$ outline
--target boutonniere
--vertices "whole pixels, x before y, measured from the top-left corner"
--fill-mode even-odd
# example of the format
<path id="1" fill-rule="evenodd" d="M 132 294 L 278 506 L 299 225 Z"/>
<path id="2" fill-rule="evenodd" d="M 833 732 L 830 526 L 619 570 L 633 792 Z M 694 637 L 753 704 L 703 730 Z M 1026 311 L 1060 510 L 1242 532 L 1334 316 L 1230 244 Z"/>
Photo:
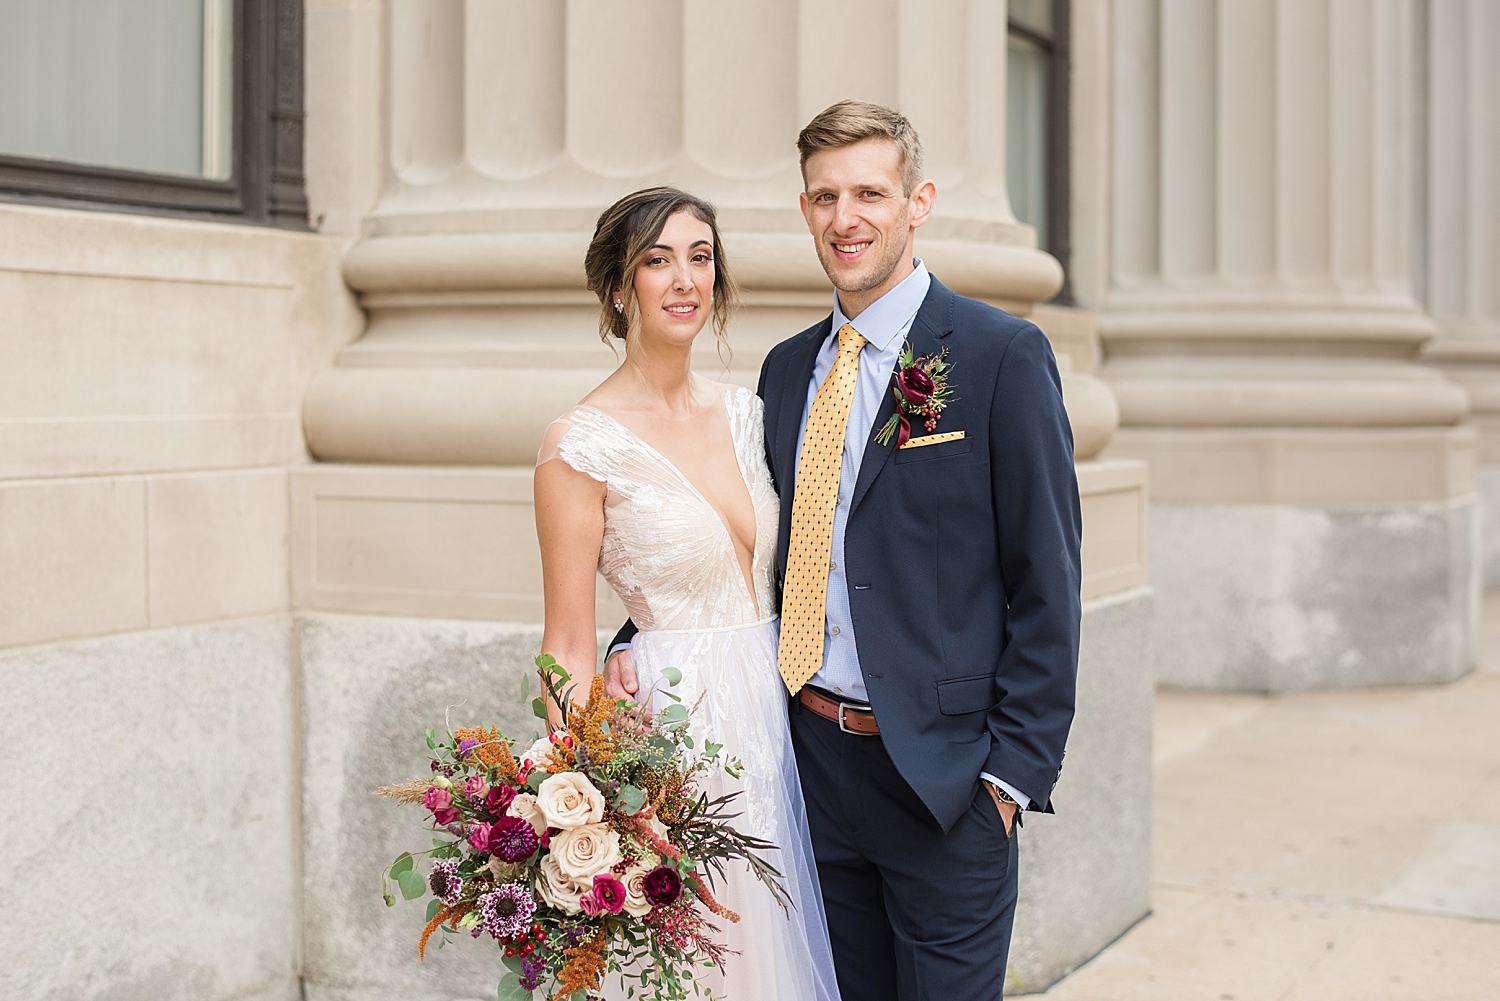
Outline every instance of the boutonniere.
<path id="1" fill-rule="evenodd" d="M 888 445 L 899 426 L 898 448 L 910 440 L 910 418 L 921 418 L 928 432 L 934 431 L 944 408 L 951 400 L 951 390 L 946 379 L 952 365 L 945 361 L 947 347 L 935 355 L 914 358 L 909 342 L 902 347 L 892 379 L 892 389 L 898 409 L 876 435 L 875 441 L 882 446 Z"/>

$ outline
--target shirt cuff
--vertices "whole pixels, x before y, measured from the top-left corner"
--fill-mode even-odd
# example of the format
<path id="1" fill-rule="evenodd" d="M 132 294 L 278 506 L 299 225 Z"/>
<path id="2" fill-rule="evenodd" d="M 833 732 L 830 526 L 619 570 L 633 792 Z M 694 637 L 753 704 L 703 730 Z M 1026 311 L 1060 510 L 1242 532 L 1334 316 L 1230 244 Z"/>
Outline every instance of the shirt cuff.
<path id="1" fill-rule="evenodd" d="M 632 649 L 632 645 L 629 641 L 616 644 L 609 648 L 605 658 L 606 661 L 616 653 L 622 651 L 628 651 Z"/>
<path id="2" fill-rule="evenodd" d="M 1024 810 L 1028 809 L 1031 801 L 1028 796 L 1006 782 L 987 772 L 981 772 L 980 778 L 991 783 L 1009 795 L 1018 805 L 1019 809 Z"/>

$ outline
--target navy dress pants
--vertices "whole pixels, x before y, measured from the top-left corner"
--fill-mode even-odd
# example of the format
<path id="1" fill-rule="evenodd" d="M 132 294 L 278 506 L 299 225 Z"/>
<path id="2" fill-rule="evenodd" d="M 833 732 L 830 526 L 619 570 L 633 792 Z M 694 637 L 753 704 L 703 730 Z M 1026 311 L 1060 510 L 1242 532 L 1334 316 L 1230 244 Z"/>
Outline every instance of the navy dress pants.
<path id="1" fill-rule="evenodd" d="M 1017 896 L 1017 847 L 1014 833 L 1008 838 L 995 804 L 979 782 L 968 811 L 947 835 L 897 770 L 879 737 L 852 734 L 792 701 L 791 730 L 809 821 L 812 844 L 825 905 L 842 1001 L 1000 1001 Z"/>

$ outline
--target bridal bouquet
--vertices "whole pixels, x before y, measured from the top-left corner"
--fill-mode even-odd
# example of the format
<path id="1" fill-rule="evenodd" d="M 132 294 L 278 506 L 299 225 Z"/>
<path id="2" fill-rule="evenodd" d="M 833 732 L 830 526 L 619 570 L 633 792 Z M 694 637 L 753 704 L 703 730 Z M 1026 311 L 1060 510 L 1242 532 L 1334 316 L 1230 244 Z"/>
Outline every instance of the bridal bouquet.
<path id="1" fill-rule="evenodd" d="M 729 826 L 731 795 L 712 799 L 697 787 L 700 778 L 718 768 L 735 777 L 740 766 L 711 742 L 697 749 L 685 726 L 690 712 L 678 699 L 652 719 L 640 703 L 605 699 L 602 677 L 595 676 L 586 706 L 572 706 L 565 723 L 521 752 L 495 727 L 458 728 L 442 736 L 428 729 L 432 776 L 377 790 L 400 803 L 422 803 L 436 837 L 430 850 L 402 853 L 381 877 L 385 902 L 395 905 L 392 883 L 408 901 L 432 893 L 417 950 L 422 958 L 433 934 L 488 936 L 498 944 L 506 969 L 498 988 L 499 1001 L 531 999 L 540 988 L 551 1001 L 582 1001 L 596 994 L 606 973 L 618 972 L 630 985 L 630 995 L 665 1000 L 705 994 L 692 975 L 695 967 L 723 966 L 727 951 L 708 915 L 735 923 L 739 917 L 715 901 L 708 882 L 729 861 L 743 860 L 785 908 L 788 902 L 777 871 L 756 853 L 775 847 Z M 559 706 L 570 704 L 561 688 L 569 677 L 551 657 L 537 657 L 546 697 Z M 418 856 L 432 859 L 426 879 L 419 873 Z M 545 720 L 545 703 L 538 697 L 532 707 Z M 669 669 L 666 681 L 675 686 L 681 674 Z"/>

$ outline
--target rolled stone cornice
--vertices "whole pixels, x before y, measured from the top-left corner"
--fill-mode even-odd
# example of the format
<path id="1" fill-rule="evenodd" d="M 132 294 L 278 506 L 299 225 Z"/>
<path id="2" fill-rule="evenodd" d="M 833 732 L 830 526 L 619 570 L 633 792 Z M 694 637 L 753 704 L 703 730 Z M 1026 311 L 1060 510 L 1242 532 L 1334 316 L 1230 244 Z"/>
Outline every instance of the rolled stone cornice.
<path id="1" fill-rule="evenodd" d="M 361 292 L 436 292 L 531 289 L 584 289 L 583 259 L 591 236 L 590 232 L 458 233 L 373 236 L 353 244 L 345 259 L 344 272 L 348 285 Z M 1062 266 L 1044 251 L 1009 244 L 919 237 L 918 250 L 930 270 L 950 287 L 965 295 L 1025 302 L 1046 301 L 1062 287 Z M 825 290 L 830 285 L 811 248 L 807 233 L 725 232 L 725 248 L 739 282 L 748 289 Z"/>

